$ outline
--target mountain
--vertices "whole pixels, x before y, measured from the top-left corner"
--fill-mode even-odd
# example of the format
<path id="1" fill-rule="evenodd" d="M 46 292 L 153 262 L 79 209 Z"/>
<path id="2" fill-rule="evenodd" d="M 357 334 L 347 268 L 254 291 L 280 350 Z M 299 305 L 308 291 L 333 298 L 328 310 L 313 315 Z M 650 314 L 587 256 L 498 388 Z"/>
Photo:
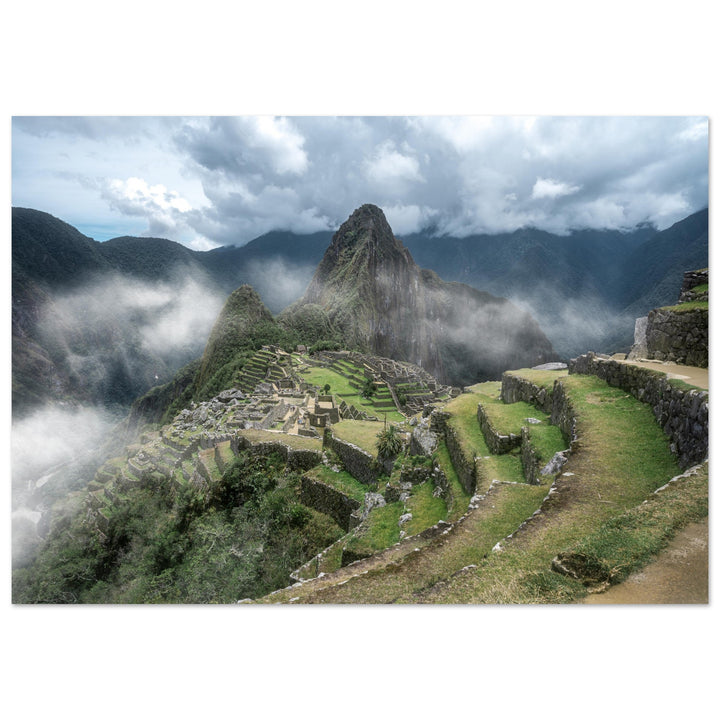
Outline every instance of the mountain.
<path id="1" fill-rule="evenodd" d="M 533 319 L 508 301 L 457 283 L 445 283 L 433 271 L 420 269 L 400 240 L 395 237 L 382 211 L 374 205 L 364 205 L 353 213 L 335 234 L 303 297 L 279 316 L 280 322 L 291 322 L 296 313 L 309 306 L 323 308 L 332 327 L 341 335 L 346 346 L 419 365 L 445 382 L 462 385 L 500 376 L 504 369 L 538 364 L 556 359 L 552 346 Z"/>
<path id="2" fill-rule="evenodd" d="M 624 265 L 624 270 L 616 285 L 617 305 L 635 316 L 646 314 L 649 309 L 674 303 L 677 299 L 678 289 L 682 284 L 684 273 L 689 270 L 708 267 L 709 241 L 708 237 L 709 219 L 708 209 L 704 209 L 655 234 L 637 247 L 629 255 Z"/>
<path id="3" fill-rule="evenodd" d="M 168 381 L 179 368 L 202 353 L 210 328 L 228 294 L 243 284 L 251 284 L 270 311 L 276 314 L 302 297 L 333 236 L 328 231 L 305 235 L 272 231 L 243 246 L 199 252 L 162 238 L 119 237 L 100 244 L 59 219 L 36 209 L 12 208 L 12 238 L 13 407 L 16 412 L 50 399 L 128 403 L 154 383 Z M 529 228 L 497 235 L 476 235 L 465 238 L 438 237 L 430 231 L 398 238 L 420 266 L 437 272 L 445 281 L 456 281 L 511 300 L 520 310 L 531 313 L 560 356 L 567 359 L 587 350 L 614 351 L 631 346 L 633 321 L 655 307 L 675 302 L 676 289 L 685 269 L 708 265 L 708 212 L 705 208 L 659 233 L 647 225 L 627 233 L 612 231 L 578 231 L 564 237 Z M 321 306 L 307 301 L 283 317 L 284 327 L 319 339 L 340 341 L 340 336 Z M 175 340 L 189 314 L 197 315 L 178 348 Z M 426 328 L 416 327 L 415 348 L 423 346 Z M 140 307 L 150 294 L 155 305 Z M 105 293 L 91 291 L 104 281 Z M 441 365 L 452 366 L 452 358 L 445 357 Z"/>

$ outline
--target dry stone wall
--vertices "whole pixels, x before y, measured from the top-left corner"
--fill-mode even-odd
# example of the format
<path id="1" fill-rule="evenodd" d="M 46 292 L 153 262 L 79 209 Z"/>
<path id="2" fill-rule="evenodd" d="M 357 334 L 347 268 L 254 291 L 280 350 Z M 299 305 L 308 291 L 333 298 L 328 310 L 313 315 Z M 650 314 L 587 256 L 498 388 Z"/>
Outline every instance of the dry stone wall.
<path id="1" fill-rule="evenodd" d="M 502 377 L 501 397 L 504 402 L 509 404 L 521 401 L 528 403 L 549 414 L 552 409 L 552 391 L 542 386 L 537 385 L 526 379 L 505 372 Z"/>
<path id="2" fill-rule="evenodd" d="M 522 427 L 521 432 L 521 462 L 525 479 L 528 484 L 535 485 L 539 484 L 539 479 L 541 467 L 541 463 L 539 458 L 531 443 L 531 431 L 526 427 Z"/>
<path id="3" fill-rule="evenodd" d="M 708 455 L 709 432 L 708 427 L 708 391 L 674 387 L 663 373 L 616 361 L 597 358 L 592 352 L 571 361 L 569 365 L 570 373 L 592 374 L 604 380 L 611 386 L 621 388 L 637 399 L 650 405 L 656 420 L 671 439 L 670 449 L 677 457 L 680 465 L 683 469 L 702 462 Z"/>
<path id="4" fill-rule="evenodd" d="M 340 459 L 348 473 L 362 483 L 371 484 L 375 482 L 379 476 L 381 469 L 370 454 L 351 443 L 339 439 L 332 435 L 332 431 L 326 431 L 324 437 L 324 446 L 335 452 Z"/>
<path id="5" fill-rule="evenodd" d="M 360 503 L 320 480 L 303 475 L 301 481 L 300 501 L 305 505 L 330 516 L 347 532 L 351 529 L 351 515 L 360 508 Z"/>
<path id="6" fill-rule="evenodd" d="M 708 309 L 697 308 L 680 312 L 664 309 L 657 309 L 650 312 L 647 319 L 646 338 L 647 358 L 701 367 L 708 367 L 709 340 L 708 335 Z"/>
<path id="7" fill-rule="evenodd" d="M 477 415 L 478 422 L 486 442 L 492 453 L 497 454 L 503 454 L 507 453 L 521 445 L 521 436 L 511 433 L 507 435 L 500 434 L 493 426 L 482 404 L 478 404 Z"/>
<path id="8" fill-rule="evenodd" d="M 462 446 L 455 431 L 448 421 L 450 417 L 449 413 L 436 410 L 431 413 L 430 430 L 439 434 L 444 437 L 446 445 L 452 464 L 465 491 L 472 495 L 475 491 L 477 484 L 477 474 L 474 457 L 467 457 L 463 451 Z"/>

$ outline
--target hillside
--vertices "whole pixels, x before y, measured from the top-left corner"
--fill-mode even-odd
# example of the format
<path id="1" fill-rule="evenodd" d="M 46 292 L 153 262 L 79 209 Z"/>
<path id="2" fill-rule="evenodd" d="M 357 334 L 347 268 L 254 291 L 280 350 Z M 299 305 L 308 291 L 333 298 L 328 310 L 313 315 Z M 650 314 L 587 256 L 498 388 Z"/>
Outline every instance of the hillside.
<path id="1" fill-rule="evenodd" d="M 522 603 L 575 602 L 620 580 L 654 556 L 683 525 L 707 515 L 707 392 L 673 385 L 660 373 L 586 355 L 566 370 L 523 370 L 505 373 L 502 382 L 481 383 L 454 397 L 417 367 L 347 352 L 310 356 L 267 346 L 256 352 L 236 379 L 236 387 L 178 412 L 169 424 L 145 433 L 121 455 L 102 465 L 85 491 L 75 493 L 60 508 L 38 557 L 13 571 L 13 602 L 108 603 L 183 602 Z M 653 417 L 651 386 L 673 420 L 670 440 Z M 421 413 L 395 403 L 401 388 L 421 399 Z M 364 398 L 362 377 L 372 378 L 378 400 Z M 597 375 L 620 372 L 620 387 L 611 387 Z M 387 425 L 377 419 L 394 407 Z"/>

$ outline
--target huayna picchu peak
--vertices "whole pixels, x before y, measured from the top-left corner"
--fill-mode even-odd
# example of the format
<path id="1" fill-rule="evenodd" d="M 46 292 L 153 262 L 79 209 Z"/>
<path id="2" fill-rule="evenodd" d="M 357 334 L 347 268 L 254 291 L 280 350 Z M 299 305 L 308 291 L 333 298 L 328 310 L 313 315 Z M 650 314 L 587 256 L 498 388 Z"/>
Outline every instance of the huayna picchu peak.
<path id="1" fill-rule="evenodd" d="M 463 385 L 496 377 L 505 369 L 540 364 L 558 359 L 550 343 L 532 317 L 508 301 L 474 289 L 464 284 L 444 282 L 432 271 L 419 268 L 408 250 L 394 235 L 381 209 L 367 203 L 357 209 L 336 232 L 303 297 L 279 316 L 291 322 L 294 315 L 306 305 L 319 306 L 348 347 L 411 362 L 422 367 L 448 384 Z"/>

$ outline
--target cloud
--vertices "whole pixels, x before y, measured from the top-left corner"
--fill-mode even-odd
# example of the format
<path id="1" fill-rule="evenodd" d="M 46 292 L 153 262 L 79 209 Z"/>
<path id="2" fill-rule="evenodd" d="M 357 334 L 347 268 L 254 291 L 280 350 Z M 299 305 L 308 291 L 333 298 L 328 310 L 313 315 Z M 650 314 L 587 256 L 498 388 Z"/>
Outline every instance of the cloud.
<path id="1" fill-rule="evenodd" d="M 534 199 L 562 197 L 562 196 L 574 194 L 580 190 L 580 186 L 576 186 L 549 178 L 542 178 L 538 177 L 533 187 L 531 197 Z"/>
<path id="2" fill-rule="evenodd" d="M 412 182 L 423 181 L 417 159 L 411 156 L 402 154 L 396 150 L 393 141 L 387 141 L 378 147 L 373 155 L 365 161 L 367 176 L 372 181 L 395 187 L 400 183 L 407 181 Z"/>
<path id="3" fill-rule="evenodd" d="M 428 219 L 437 232 L 464 235 L 510 231 L 530 226 L 562 234 L 578 228 L 623 229 L 640 222 L 653 222 L 661 229 L 708 204 L 708 118 L 696 117 L 261 117 L 130 118 L 25 118 L 13 122 L 13 204 L 46 210 L 83 229 L 79 218 L 92 225 L 145 224 L 142 234 L 162 234 L 197 249 L 216 244 L 242 244 L 272 229 L 300 232 L 337 228 L 357 206 L 369 202 L 389 210 L 405 231 Z M 130 178 L 142 179 L 145 185 L 129 188 Z M 119 178 L 124 185 L 113 187 L 110 182 Z M 81 185 L 80 176 L 93 180 Z"/>

